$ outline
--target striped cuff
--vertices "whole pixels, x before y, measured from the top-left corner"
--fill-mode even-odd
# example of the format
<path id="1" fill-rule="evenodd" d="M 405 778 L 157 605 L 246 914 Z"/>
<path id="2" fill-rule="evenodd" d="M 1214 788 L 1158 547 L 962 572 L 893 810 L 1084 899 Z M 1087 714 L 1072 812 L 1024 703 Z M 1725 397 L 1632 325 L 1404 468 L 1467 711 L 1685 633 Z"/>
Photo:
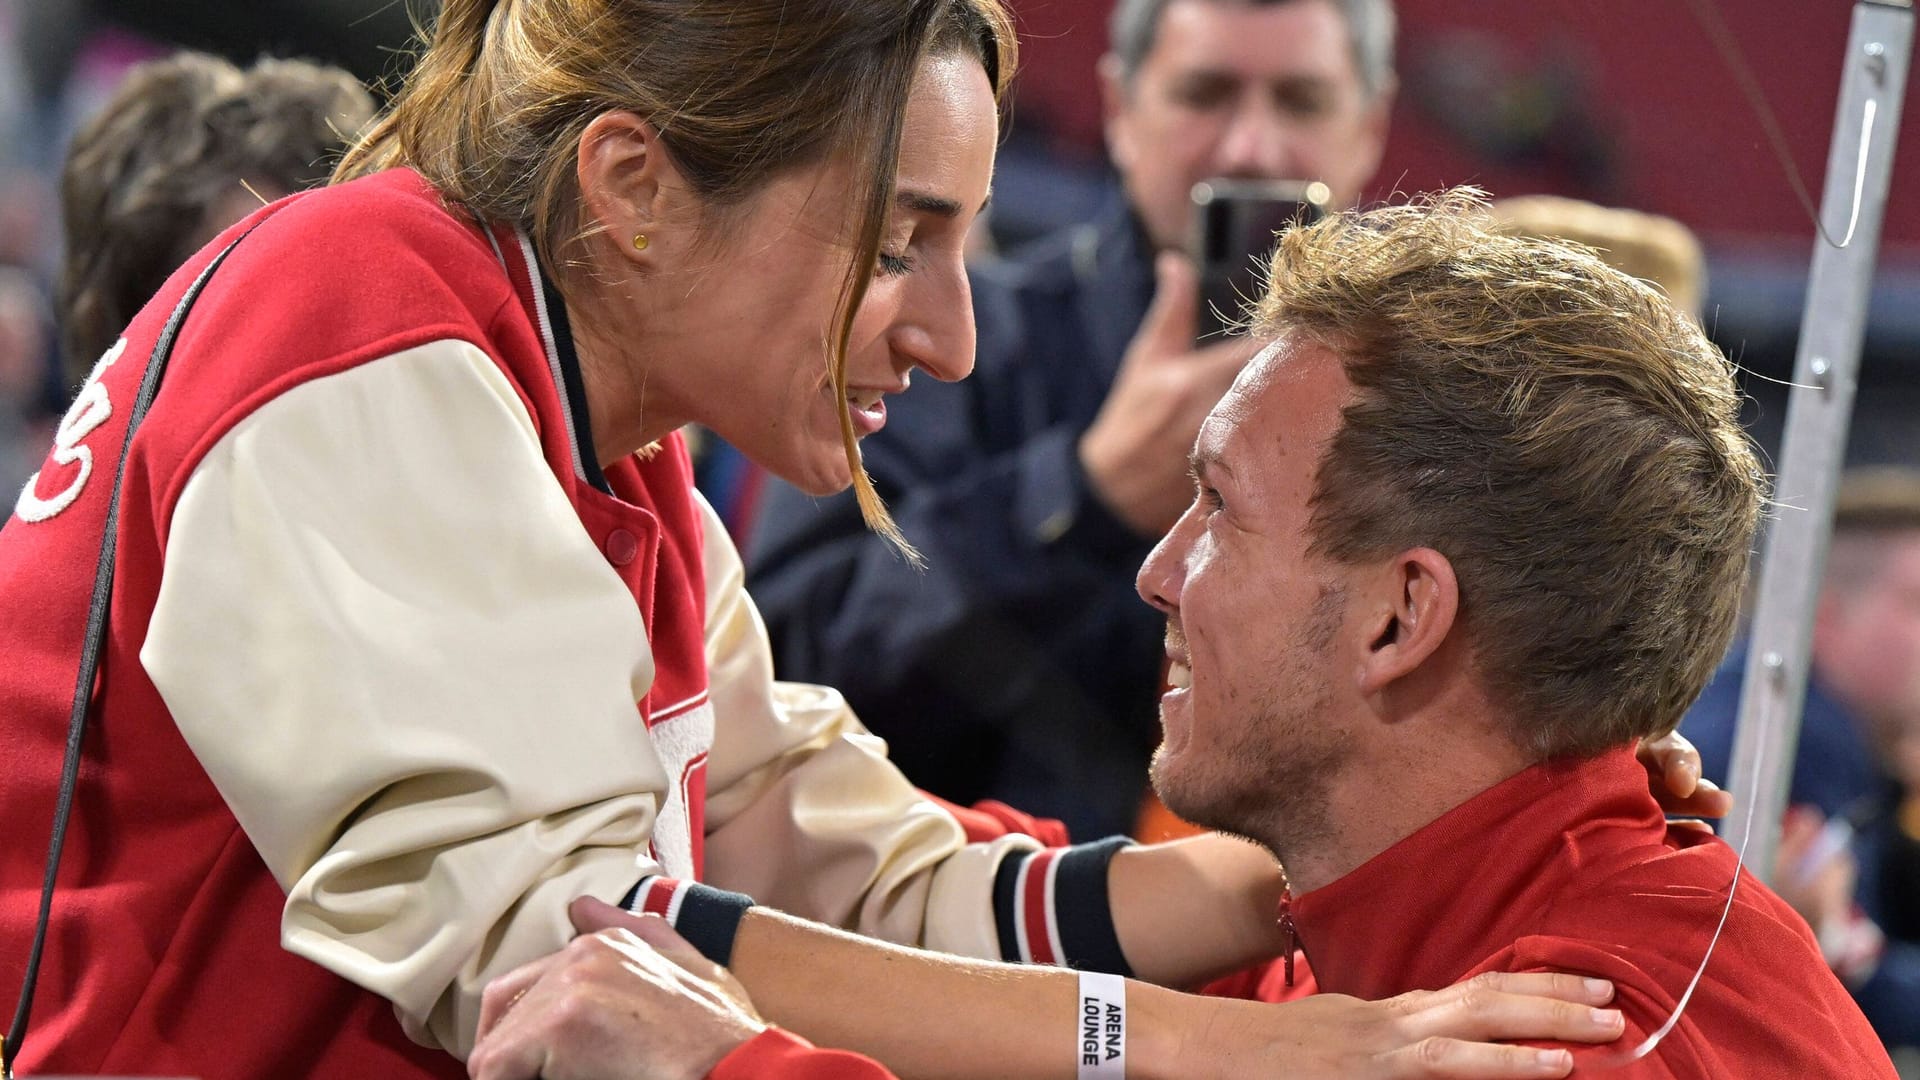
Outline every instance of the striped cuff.
<path id="1" fill-rule="evenodd" d="M 1011 962 L 1043 964 L 1129 976 L 1133 973 L 1121 950 L 1113 922 L 1107 888 L 1108 867 L 1115 854 L 1133 843 L 1122 836 L 1071 847 L 1010 853 L 999 865 L 994 884 L 994 907 L 1002 958 Z"/>
<path id="2" fill-rule="evenodd" d="M 723 965 L 729 963 L 738 924 L 755 901 L 744 894 L 717 889 L 703 884 L 654 875 L 644 878 L 621 900 L 620 907 L 634 914 L 653 914 L 661 916 L 684 938 L 710 960 Z"/>

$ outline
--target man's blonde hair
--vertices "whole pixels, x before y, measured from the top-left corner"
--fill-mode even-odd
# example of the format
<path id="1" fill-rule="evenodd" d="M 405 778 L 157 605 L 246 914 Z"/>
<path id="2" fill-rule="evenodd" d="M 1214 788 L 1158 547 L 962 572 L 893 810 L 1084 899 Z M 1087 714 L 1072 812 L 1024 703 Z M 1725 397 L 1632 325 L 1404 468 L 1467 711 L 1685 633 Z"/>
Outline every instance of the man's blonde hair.
<path id="1" fill-rule="evenodd" d="M 1702 316 L 1706 292 L 1706 263 L 1698 238 L 1684 224 L 1672 218 L 1630 209 L 1607 207 L 1585 201 L 1549 195 L 1526 195 L 1495 200 L 1490 207 L 1498 231 L 1580 244 L 1592 249 L 1611 265 L 1662 290 L 1677 307 L 1698 319 Z"/>
<path id="2" fill-rule="evenodd" d="M 1541 757 L 1590 753 L 1671 730 L 1713 672 L 1733 632 L 1762 499 L 1763 473 L 1737 418 L 1740 401 L 1731 366 L 1695 325 L 1658 291 L 1609 266 L 1589 248 L 1503 234 L 1490 227 L 1481 193 L 1459 189 L 1403 206 L 1339 214 L 1282 237 L 1256 327 L 1261 335 L 1305 334 L 1338 350 L 1357 393 L 1318 470 L 1311 526 L 1315 553 L 1349 563 L 1426 545 L 1448 556 L 1460 581 L 1462 622 L 1481 678 L 1507 713 L 1515 740 Z"/>

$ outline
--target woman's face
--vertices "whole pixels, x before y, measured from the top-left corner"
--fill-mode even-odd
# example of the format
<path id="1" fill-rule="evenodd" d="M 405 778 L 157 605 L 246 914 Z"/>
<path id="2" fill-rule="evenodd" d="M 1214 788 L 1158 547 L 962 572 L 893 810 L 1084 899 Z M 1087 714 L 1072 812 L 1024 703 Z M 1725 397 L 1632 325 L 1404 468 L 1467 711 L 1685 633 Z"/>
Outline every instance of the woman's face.
<path id="1" fill-rule="evenodd" d="M 795 169 L 772 182 L 731 220 L 715 243 L 717 271 L 687 293 L 680 323 L 705 338 L 694 348 L 704 356 L 681 388 L 683 414 L 716 432 L 760 465 L 812 494 L 844 490 L 852 479 L 842 442 L 840 416 L 851 407 L 856 435 L 869 435 L 886 423 L 885 395 L 904 391 L 915 368 L 941 380 L 959 380 L 972 370 L 975 340 L 970 295 L 962 257 L 967 234 L 988 195 L 997 135 L 997 112 L 981 62 L 958 54 L 924 60 L 907 107 L 896 186 L 873 280 L 854 318 L 848 351 L 846 395 L 835 392 L 829 370 L 836 306 L 856 237 L 853 171 L 842 162 Z"/>

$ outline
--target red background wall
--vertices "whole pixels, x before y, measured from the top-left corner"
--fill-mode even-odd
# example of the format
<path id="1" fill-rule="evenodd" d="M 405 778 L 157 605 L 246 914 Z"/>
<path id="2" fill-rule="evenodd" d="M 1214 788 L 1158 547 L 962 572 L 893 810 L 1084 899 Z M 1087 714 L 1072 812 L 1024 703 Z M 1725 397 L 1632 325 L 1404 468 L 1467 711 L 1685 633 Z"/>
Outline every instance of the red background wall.
<path id="1" fill-rule="evenodd" d="M 1400 0 L 1399 64 L 1404 83 L 1377 195 L 1474 181 L 1500 194 L 1553 191 L 1671 214 L 1715 240 L 1803 247 L 1813 231 L 1750 105 L 1687 0 Z M 1760 81 L 1812 196 L 1819 199 L 1852 6 L 1841 0 L 1716 0 L 1723 18 Z M 1109 0 L 1018 0 L 1026 53 L 1015 123 L 1046 125 L 1067 149 L 1098 153 L 1099 121 L 1093 71 L 1105 43 Z M 1611 175 L 1597 179 L 1549 151 L 1530 160 L 1496 161 L 1465 143 L 1421 106 L 1436 100 L 1430 75 L 1438 58 L 1450 58 L 1455 78 L 1463 68 L 1487 83 L 1481 102 L 1505 101 L 1504 114 L 1521 122 L 1542 109 L 1585 118 L 1577 127 L 1611 166 Z M 1920 104 L 1910 78 L 1883 244 L 1890 255 L 1920 255 L 1920 198 L 1911 167 L 1920 141 Z M 1559 87 L 1559 106 L 1542 104 Z"/>

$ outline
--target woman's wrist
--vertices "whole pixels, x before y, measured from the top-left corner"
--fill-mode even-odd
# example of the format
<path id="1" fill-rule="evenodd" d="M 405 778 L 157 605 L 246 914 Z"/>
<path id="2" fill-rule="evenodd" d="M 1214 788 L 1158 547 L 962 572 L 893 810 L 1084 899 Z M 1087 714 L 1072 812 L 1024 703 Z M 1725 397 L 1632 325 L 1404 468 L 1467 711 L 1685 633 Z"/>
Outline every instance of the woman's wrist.
<path id="1" fill-rule="evenodd" d="M 1126 849 L 1115 855 L 1110 869 L 1109 888 L 1114 922 L 1122 948 L 1138 977 L 1164 985 L 1187 986 L 1279 956 L 1285 941 L 1279 926 L 1279 905 L 1286 881 L 1273 857 L 1255 845 L 1216 834 L 1164 844 Z"/>
<path id="2" fill-rule="evenodd" d="M 1285 1062 L 1274 1056 L 1274 1033 L 1283 1029 L 1293 1007 L 1229 999 L 1203 997 L 1133 980 L 1127 985 L 1127 1080 L 1203 1080 L 1210 1077 L 1286 1074 Z"/>
<path id="3" fill-rule="evenodd" d="M 1148 983 L 1130 980 L 1127 986 L 1127 1080 L 1172 1080 L 1176 1077 L 1192 1076 L 1192 1062 L 1180 1063 L 1183 1032 L 1205 1029 L 1196 1008 L 1208 1000 L 1185 995 Z"/>

